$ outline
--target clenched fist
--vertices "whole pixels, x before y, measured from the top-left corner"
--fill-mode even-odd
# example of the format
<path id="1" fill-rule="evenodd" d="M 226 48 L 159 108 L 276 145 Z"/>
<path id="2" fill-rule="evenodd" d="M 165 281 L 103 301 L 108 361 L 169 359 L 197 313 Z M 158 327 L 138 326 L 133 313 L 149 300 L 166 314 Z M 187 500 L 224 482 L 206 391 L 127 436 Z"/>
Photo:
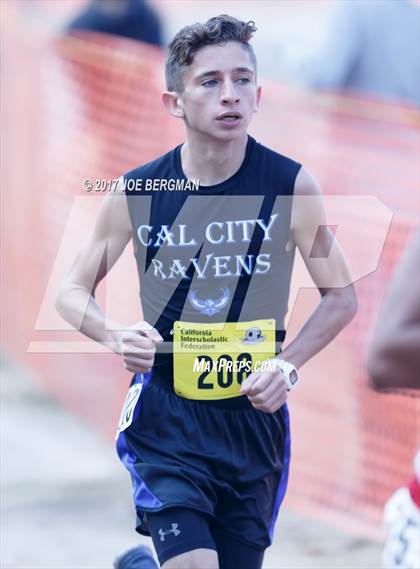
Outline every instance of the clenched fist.
<path id="1" fill-rule="evenodd" d="M 270 372 L 255 372 L 249 375 L 242 383 L 240 391 L 241 395 L 247 395 L 254 408 L 262 411 L 266 413 L 274 413 L 287 401 L 287 394 L 286 381 L 284 376 L 280 370 Z"/>
<path id="2" fill-rule="evenodd" d="M 134 325 L 128 330 L 123 333 L 120 339 L 119 353 L 122 357 L 125 368 L 132 372 L 146 373 L 152 369 L 154 363 L 154 359 L 156 351 L 156 344 L 163 342 L 163 339 L 157 330 L 145 321 L 140 321 Z"/>

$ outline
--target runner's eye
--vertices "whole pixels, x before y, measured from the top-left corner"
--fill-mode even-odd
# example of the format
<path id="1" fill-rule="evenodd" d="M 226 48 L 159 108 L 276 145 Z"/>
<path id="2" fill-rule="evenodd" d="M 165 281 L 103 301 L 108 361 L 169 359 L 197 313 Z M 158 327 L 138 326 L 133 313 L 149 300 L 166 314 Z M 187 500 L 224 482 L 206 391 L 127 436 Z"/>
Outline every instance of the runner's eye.
<path id="1" fill-rule="evenodd" d="M 218 82 L 214 79 L 210 79 L 212 80 L 208 80 L 202 83 L 202 86 L 207 87 L 212 87 L 216 85 L 217 83 Z"/>
<path id="2" fill-rule="evenodd" d="M 238 83 L 243 85 L 246 84 L 250 83 L 250 79 L 246 77 L 242 77 L 237 80 Z"/>

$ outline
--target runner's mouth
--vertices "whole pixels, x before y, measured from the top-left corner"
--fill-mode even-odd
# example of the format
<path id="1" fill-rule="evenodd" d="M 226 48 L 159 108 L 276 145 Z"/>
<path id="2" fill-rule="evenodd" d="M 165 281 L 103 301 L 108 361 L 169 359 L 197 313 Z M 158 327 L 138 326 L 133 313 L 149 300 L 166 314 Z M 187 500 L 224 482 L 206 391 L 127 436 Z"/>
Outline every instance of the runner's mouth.
<path id="1" fill-rule="evenodd" d="M 216 121 L 217 120 L 221 122 L 232 123 L 237 122 L 242 119 L 242 115 L 239 113 L 231 112 L 233 113 L 225 113 L 217 117 Z"/>

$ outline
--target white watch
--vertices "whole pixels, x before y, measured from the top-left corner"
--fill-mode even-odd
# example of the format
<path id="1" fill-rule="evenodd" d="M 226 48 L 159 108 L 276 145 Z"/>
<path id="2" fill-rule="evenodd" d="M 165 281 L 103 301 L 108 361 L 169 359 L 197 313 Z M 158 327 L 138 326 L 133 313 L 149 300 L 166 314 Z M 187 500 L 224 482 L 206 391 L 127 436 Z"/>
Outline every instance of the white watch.
<path id="1" fill-rule="evenodd" d="M 278 358 L 274 358 L 268 361 L 275 363 L 276 368 L 280 370 L 283 374 L 286 380 L 286 385 L 287 391 L 291 391 L 298 381 L 298 376 L 296 367 L 291 363 L 284 360 L 276 359 Z"/>

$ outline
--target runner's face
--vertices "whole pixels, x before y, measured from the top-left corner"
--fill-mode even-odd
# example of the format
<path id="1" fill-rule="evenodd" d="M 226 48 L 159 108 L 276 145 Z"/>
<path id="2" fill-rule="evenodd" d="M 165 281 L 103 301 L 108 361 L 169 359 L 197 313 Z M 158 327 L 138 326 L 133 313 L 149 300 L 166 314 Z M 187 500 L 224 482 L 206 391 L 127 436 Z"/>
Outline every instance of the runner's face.
<path id="1" fill-rule="evenodd" d="M 248 52 L 240 43 L 232 41 L 222 46 L 216 45 L 207 46 L 201 49 L 196 53 L 192 64 L 186 68 L 183 77 L 184 89 L 181 98 L 187 129 L 211 136 L 221 140 L 231 140 L 242 137 L 247 131 L 253 112 L 257 110 L 260 97 L 261 88 L 257 86 L 256 81 L 255 70 Z"/>

